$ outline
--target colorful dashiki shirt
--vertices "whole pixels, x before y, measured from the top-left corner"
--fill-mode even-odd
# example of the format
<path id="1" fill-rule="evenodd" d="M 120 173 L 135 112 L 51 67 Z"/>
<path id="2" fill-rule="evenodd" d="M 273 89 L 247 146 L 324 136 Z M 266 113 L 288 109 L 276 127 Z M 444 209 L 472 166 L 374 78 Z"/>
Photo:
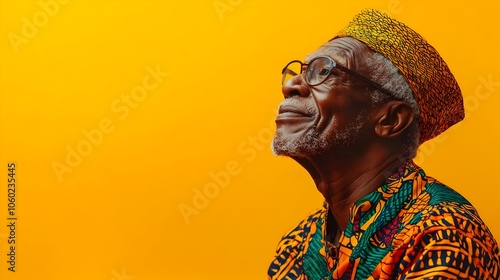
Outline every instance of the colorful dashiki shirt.
<path id="1" fill-rule="evenodd" d="M 299 279 L 303 280 L 338 279 L 500 279 L 500 253 L 496 241 L 471 204 L 458 193 L 425 174 L 423 170 L 410 161 L 401 167 L 378 189 L 364 197 L 351 207 L 349 223 L 340 238 L 338 248 L 325 240 L 328 206 L 326 202 L 321 209 L 308 217 L 282 238 L 278 246 L 277 253 L 268 271 L 269 279 Z"/>

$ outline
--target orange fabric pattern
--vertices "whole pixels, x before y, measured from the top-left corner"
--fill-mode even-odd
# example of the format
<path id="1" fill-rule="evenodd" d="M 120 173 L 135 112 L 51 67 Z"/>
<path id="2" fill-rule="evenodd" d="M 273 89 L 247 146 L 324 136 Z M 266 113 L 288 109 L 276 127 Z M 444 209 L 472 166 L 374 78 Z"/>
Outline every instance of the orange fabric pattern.
<path id="1" fill-rule="evenodd" d="M 339 246 L 335 247 L 325 240 L 328 206 L 326 202 L 321 209 L 304 219 L 299 225 L 284 236 L 278 246 L 277 253 L 268 270 L 269 279 L 299 279 L 303 280 L 330 279 L 500 279 L 500 260 L 498 244 L 471 204 L 459 194 L 436 180 L 427 176 L 423 170 L 410 161 L 397 170 L 381 187 L 357 202 L 350 210 L 350 222 L 342 234 Z"/>

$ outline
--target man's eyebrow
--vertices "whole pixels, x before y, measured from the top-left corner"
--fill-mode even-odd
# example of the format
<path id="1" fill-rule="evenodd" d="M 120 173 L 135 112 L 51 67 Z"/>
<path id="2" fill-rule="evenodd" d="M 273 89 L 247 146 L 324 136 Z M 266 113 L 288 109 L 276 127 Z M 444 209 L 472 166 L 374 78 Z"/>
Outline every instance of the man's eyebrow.
<path id="1" fill-rule="evenodd" d="M 311 59 L 312 53 L 310 53 L 306 54 L 306 56 L 304 62 L 305 63 L 307 64 L 312 58 Z"/>

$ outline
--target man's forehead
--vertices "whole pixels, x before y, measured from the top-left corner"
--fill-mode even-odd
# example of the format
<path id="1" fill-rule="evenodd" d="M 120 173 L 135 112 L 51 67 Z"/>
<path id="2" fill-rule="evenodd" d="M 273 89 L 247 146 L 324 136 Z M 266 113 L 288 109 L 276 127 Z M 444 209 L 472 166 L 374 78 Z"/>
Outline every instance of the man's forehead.
<path id="1" fill-rule="evenodd" d="M 327 42 L 321 46 L 315 51 L 307 54 L 305 60 L 306 62 L 312 59 L 317 56 L 321 55 L 334 56 L 342 56 L 344 59 L 346 53 L 351 53 L 357 49 L 357 44 L 362 43 L 357 40 L 353 38 L 347 37 L 343 37 L 341 38 L 336 38 L 332 40 Z"/>
<path id="2" fill-rule="evenodd" d="M 339 55 L 339 52 L 334 49 L 330 48 L 328 48 L 323 45 L 315 51 L 307 54 L 305 58 L 304 62 L 307 63 L 314 58 L 318 56 L 328 56 L 332 58 L 334 58 Z"/>
<path id="3" fill-rule="evenodd" d="M 354 38 L 350 37 L 340 37 L 334 39 L 327 42 L 321 46 L 315 51 L 306 55 L 305 62 L 306 63 L 315 57 L 322 55 L 328 56 L 335 60 L 338 60 L 338 62 L 344 61 L 346 62 L 352 59 L 356 56 L 372 52 L 364 43 Z"/>

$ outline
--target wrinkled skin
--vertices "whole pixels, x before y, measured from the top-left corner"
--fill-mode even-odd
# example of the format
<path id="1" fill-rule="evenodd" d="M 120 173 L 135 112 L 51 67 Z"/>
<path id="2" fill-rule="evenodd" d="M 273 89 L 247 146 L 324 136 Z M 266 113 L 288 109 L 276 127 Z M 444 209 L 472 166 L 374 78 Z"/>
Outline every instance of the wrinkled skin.
<path id="1" fill-rule="evenodd" d="M 349 208 L 356 201 L 380 186 L 385 180 L 385 174 L 392 171 L 400 165 L 403 157 L 403 134 L 413 120 L 413 113 L 409 105 L 402 101 L 392 100 L 373 106 L 370 96 L 374 90 L 361 81 L 335 68 L 324 83 L 310 87 L 306 82 L 303 74 L 295 76 L 283 86 L 282 91 L 285 99 L 280 106 L 276 122 L 276 133 L 272 148 L 276 154 L 291 157 L 304 167 L 311 175 L 318 189 L 329 203 L 334 221 L 333 226 L 327 229 L 335 231 L 344 230 L 348 222 Z M 373 51 L 358 40 L 348 37 L 334 39 L 306 57 L 305 63 L 318 56 L 329 56 L 337 63 L 368 77 L 371 70 L 366 67 L 366 63 Z"/>

